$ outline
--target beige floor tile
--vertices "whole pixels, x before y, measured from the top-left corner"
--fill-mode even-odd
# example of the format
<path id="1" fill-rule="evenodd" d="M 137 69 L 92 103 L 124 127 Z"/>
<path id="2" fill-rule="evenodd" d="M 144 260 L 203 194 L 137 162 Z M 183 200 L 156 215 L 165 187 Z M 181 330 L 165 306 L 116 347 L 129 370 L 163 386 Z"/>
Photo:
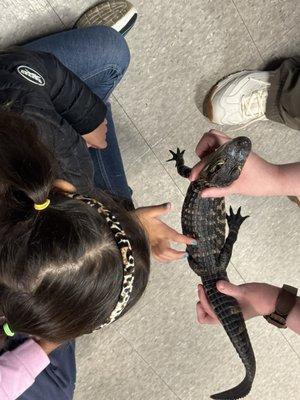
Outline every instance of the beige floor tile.
<path id="1" fill-rule="evenodd" d="M 40 36 L 63 30 L 64 26 L 57 15 L 46 0 L 37 1 L 35 0 L 29 0 L 25 2 L 22 0 L 15 0 L 11 1 L 7 0 L 2 0 L 0 7 L 0 48 L 4 48 L 8 46 L 17 44 L 21 42 L 28 41 Z M 34 24 L 30 23 L 34 20 Z"/>
<path id="2" fill-rule="evenodd" d="M 154 145 L 165 135 L 165 131 L 174 128 L 195 111 L 195 96 L 197 103 L 201 101 L 209 87 L 218 79 L 234 70 L 252 67 L 255 68 L 262 62 L 231 0 L 212 2 L 206 0 L 200 4 L 198 0 L 187 2 L 157 1 L 145 2 L 138 7 L 140 16 L 137 25 L 128 39 L 132 54 L 131 66 L 122 84 L 116 91 L 115 95 L 126 110 L 150 145 Z"/>
<path id="3" fill-rule="evenodd" d="M 299 335 L 298 335 L 290 330 L 284 330 L 283 334 L 293 349 L 297 354 L 300 360 L 300 344 Z"/>
<path id="4" fill-rule="evenodd" d="M 75 400 L 79 400 L 83 399 L 88 400 L 102 399 L 109 400 L 138 400 L 142 399 L 149 400 L 176 400 L 178 398 L 139 355 L 127 341 L 110 327 L 108 327 L 110 337 L 99 331 L 82 339 L 78 340 L 77 349 L 77 361 L 78 371 L 77 388 L 75 396 Z"/>
<path id="5" fill-rule="evenodd" d="M 294 0 L 273 0 L 269 1 L 251 0 L 233 0 L 238 9 L 240 14 L 252 37 L 259 49 L 263 54 L 265 49 L 272 43 L 276 43 L 288 33 L 293 26 L 299 25 L 300 17 L 300 11 Z"/>

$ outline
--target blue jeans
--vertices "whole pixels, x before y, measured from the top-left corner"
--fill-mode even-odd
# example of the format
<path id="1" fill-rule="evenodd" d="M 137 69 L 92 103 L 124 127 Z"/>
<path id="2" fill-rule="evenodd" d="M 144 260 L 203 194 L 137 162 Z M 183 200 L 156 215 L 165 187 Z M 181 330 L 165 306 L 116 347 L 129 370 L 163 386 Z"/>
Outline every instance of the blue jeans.
<path id="1" fill-rule="evenodd" d="M 127 44 L 121 35 L 112 29 L 101 26 L 96 26 L 83 29 L 79 29 L 61 32 L 35 41 L 25 45 L 28 49 L 53 53 L 61 62 L 89 86 L 92 91 L 105 101 L 108 106 L 107 118 L 108 124 L 108 132 L 107 136 L 108 146 L 105 150 L 90 149 L 90 153 L 94 164 L 95 174 L 94 179 L 96 187 L 109 191 L 118 196 L 131 199 L 131 190 L 128 186 L 115 131 L 110 105 L 107 100 L 112 91 L 121 79 L 129 64 L 130 56 Z M 75 351 L 75 341 L 63 345 L 50 354 L 50 364 L 36 379 L 35 383 L 20 396 L 18 400 L 72 400 L 74 391 L 76 376 Z M 10 348 L 15 347 L 24 341 L 23 337 L 11 339 Z"/>
<path id="2" fill-rule="evenodd" d="M 95 173 L 94 178 L 95 186 L 108 191 L 117 196 L 131 199 L 132 192 L 128 185 L 125 174 L 117 139 L 110 105 L 108 101 L 108 97 L 122 78 L 128 66 L 130 59 L 130 55 L 128 47 L 124 38 L 117 32 L 110 28 L 102 26 L 95 26 L 87 28 L 70 30 L 58 33 L 42 38 L 27 44 L 23 47 L 33 50 L 49 52 L 53 54 L 69 69 L 73 72 L 97 95 L 107 104 L 108 109 L 106 118 L 108 122 L 107 126 L 108 130 L 107 136 L 108 146 L 105 150 L 90 149 L 90 154 L 94 164 Z"/>

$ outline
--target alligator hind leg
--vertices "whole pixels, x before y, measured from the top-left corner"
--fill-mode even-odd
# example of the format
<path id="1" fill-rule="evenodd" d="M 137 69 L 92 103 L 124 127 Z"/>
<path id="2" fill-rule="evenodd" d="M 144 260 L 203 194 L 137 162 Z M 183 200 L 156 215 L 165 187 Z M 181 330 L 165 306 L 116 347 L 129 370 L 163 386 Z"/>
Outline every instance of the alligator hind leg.
<path id="1" fill-rule="evenodd" d="M 230 213 L 225 215 L 228 223 L 229 228 L 229 232 L 223 247 L 221 250 L 218 260 L 218 264 L 219 268 L 223 270 L 226 269 L 229 263 L 232 253 L 233 246 L 237 238 L 238 233 L 241 225 L 248 216 L 243 217 L 240 213 L 241 207 L 238 209 L 236 214 L 234 214 L 231 205 L 230 208 Z"/>
<path id="2" fill-rule="evenodd" d="M 176 166 L 178 174 L 186 178 L 188 178 L 190 175 L 192 169 L 191 168 L 184 165 L 184 159 L 183 155 L 185 151 L 186 150 L 180 151 L 180 149 L 178 147 L 176 153 L 171 150 L 169 150 L 172 156 L 172 158 L 167 160 L 167 162 L 174 161 L 176 161 Z"/>

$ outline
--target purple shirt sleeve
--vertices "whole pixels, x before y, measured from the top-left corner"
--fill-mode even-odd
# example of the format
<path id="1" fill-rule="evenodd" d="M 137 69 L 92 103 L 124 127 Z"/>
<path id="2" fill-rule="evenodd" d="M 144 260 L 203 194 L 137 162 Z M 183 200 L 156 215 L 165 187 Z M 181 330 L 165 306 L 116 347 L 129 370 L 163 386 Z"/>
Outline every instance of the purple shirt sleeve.
<path id="1" fill-rule="evenodd" d="M 15 400 L 27 389 L 34 383 L 36 377 L 46 368 L 50 361 L 47 355 L 39 345 L 34 340 L 29 339 L 14 350 L 4 353 L 0 358 L 0 400 Z"/>

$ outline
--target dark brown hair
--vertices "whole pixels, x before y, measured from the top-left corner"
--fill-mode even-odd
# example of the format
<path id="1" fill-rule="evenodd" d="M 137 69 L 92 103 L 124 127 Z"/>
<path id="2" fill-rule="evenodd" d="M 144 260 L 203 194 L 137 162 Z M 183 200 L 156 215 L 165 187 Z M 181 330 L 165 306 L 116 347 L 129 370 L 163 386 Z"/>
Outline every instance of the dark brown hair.
<path id="1" fill-rule="evenodd" d="M 49 151 L 37 138 L 35 125 L 20 115 L 9 112 L 0 112 L 0 301 L 1 313 L 13 331 L 37 336 L 52 341 L 58 342 L 76 337 L 91 331 L 105 322 L 116 305 L 122 288 L 123 272 L 122 260 L 112 234 L 104 218 L 92 208 L 78 200 L 73 200 L 52 188 L 55 177 L 55 160 Z M 106 194 L 98 193 L 98 199 L 117 216 L 131 242 L 135 263 L 134 288 L 129 302 L 122 314 L 129 310 L 141 296 L 147 284 L 149 272 L 149 246 L 143 230 L 134 216 L 121 207 Z M 34 208 L 34 203 L 42 203 L 48 198 L 52 201 L 45 211 L 37 212 Z"/>

